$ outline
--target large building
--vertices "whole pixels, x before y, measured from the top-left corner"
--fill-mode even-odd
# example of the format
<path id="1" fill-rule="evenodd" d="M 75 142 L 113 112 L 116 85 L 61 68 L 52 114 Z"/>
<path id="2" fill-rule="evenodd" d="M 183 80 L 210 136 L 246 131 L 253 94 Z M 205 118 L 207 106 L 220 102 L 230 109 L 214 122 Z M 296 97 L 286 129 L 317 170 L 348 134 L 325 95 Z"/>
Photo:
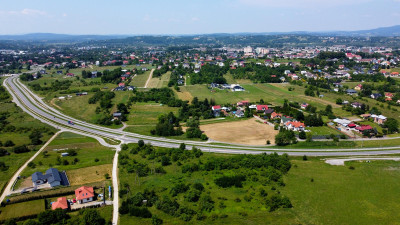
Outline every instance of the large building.
<path id="1" fill-rule="evenodd" d="M 47 170 L 45 174 L 43 174 L 40 172 L 36 172 L 32 174 L 32 181 L 34 186 L 45 184 L 47 183 L 48 184 L 52 187 L 55 187 L 61 185 L 62 181 L 62 179 L 60 173 L 57 169 L 53 168 L 51 168 Z"/>

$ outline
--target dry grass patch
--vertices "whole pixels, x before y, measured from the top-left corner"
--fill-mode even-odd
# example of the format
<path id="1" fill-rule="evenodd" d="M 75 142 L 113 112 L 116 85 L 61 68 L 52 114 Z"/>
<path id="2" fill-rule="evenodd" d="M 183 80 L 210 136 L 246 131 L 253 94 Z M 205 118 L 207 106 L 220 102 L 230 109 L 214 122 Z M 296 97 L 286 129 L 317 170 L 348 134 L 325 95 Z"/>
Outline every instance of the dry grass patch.
<path id="1" fill-rule="evenodd" d="M 102 165 L 72 170 L 67 171 L 67 175 L 71 186 L 97 182 L 105 180 L 105 174 L 109 174 L 110 178 L 111 177 L 112 171 L 112 164 L 106 164 Z"/>
<path id="2" fill-rule="evenodd" d="M 179 99 L 184 100 L 182 101 L 187 101 L 191 102 L 193 98 L 192 94 L 185 89 L 187 88 L 180 87 L 181 91 L 177 92 L 179 91 L 174 90 L 174 91 Z"/>
<path id="3" fill-rule="evenodd" d="M 253 117 L 252 119 L 235 122 L 220 123 L 205 125 L 201 125 L 200 128 L 210 139 L 218 141 L 238 144 L 257 145 L 266 145 L 267 140 L 270 140 L 271 144 L 275 144 L 275 136 L 278 132 L 273 127 L 256 121 Z"/>

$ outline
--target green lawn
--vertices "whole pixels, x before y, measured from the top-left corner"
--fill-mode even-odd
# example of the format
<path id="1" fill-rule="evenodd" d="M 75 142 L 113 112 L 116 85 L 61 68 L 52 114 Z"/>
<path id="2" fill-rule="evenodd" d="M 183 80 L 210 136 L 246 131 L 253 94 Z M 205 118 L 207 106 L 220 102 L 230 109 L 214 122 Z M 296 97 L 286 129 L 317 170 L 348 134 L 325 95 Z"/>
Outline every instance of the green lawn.
<path id="1" fill-rule="evenodd" d="M 45 201 L 44 199 L 41 199 L 37 200 L 8 205 L 0 208 L 1 211 L 0 216 L 0 221 L 15 218 L 26 216 L 36 215 L 44 211 L 45 211 Z"/>
<path id="2" fill-rule="evenodd" d="M 171 73 L 169 70 L 168 72 L 164 74 L 160 77 L 152 78 L 149 83 L 148 88 L 157 88 L 168 87 L 168 83 L 170 79 Z"/>
<path id="3" fill-rule="evenodd" d="M 134 77 L 131 82 L 130 85 L 132 85 L 136 87 L 144 87 L 146 83 L 147 79 L 148 80 L 151 70 L 150 68 L 149 70 L 142 74 L 139 74 Z"/>
<path id="4" fill-rule="evenodd" d="M 26 176 L 28 177 L 33 173 L 37 171 L 44 172 L 51 167 L 59 169 L 60 171 L 65 170 L 70 170 L 87 167 L 112 163 L 112 160 L 114 156 L 114 151 L 99 144 L 96 140 L 78 135 L 67 133 L 55 139 L 45 150 L 47 152 L 47 156 L 43 153 L 37 156 L 34 160 L 35 168 L 28 167 L 22 172 L 22 176 Z M 61 153 L 66 151 L 69 149 L 74 149 L 78 155 L 72 156 L 61 157 Z M 76 157 L 79 161 L 74 164 L 74 160 Z M 64 164 L 65 159 L 69 164 Z M 57 161 L 59 157 L 60 161 Z M 96 163 L 95 159 L 98 159 Z"/>
<path id="5" fill-rule="evenodd" d="M 163 114 L 168 114 L 166 113 L 173 112 L 176 116 L 178 113 L 179 108 L 175 107 L 170 107 L 162 105 L 158 103 L 151 103 L 147 102 L 149 103 L 136 103 L 131 106 L 130 114 L 128 116 L 128 120 L 126 123 L 129 125 L 156 125 L 158 121 L 158 117 Z"/>
<path id="6" fill-rule="evenodd" d="M 313 135 L 328 135 L 333 134 L 338 135 L 342 134 L 337 130 L 327 126 L 323 126 L 321 127 L 307 127 L 308 131 L 309 129 Z"/>
<path id="7" fill-rule="evenodd" d="M 286 187 L 282 189 L 282 193 L 286 194 L 291 199 L 293 206 L 292 212 L 297 216 L 301 224 L 398 224 L 400 217 L 397 212 L 400 208 L 400 203 L 396 198 L 400 185 L 398 181 L 400 178 L 400 168 L 398 162 L 388 161 L 372 161 L 371 163 L 351 162 L 346 163 L 346 166 L 331 166 L 317 158 L 309 161 L 295 160 L 291 162 L 296 165 L 290 170 L 289 174 L 285 178 Z M 356 169 L 352 171 L 347 167 L 351 165 Z"/>

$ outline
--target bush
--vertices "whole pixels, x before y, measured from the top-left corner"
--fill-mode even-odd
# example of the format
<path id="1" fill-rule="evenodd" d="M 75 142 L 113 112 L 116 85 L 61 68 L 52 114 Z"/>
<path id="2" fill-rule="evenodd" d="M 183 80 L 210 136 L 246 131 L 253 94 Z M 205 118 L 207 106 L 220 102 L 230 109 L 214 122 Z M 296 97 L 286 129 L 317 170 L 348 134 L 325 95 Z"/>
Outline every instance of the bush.
<path id="1" fill-rule="evenodd" d="M 292 208 L 292 205 L 289 199 L 285 196 L 281 196 L 277 194 L 273 194 L 268 198 L 267 199 L 265 203 L 269 207 L 269 211 L 271 212 L 276 210 L 282 207 L 283 208 Z"/>
<path id="2" fill-rule="evenodd" d="M 303 131 L 302 130 L 299 134 L 299 138 L 304 140 L 305 138 L 306 140 L 306 133 Z"/>
<path id="3" fill-rule="evenodd" d="M 139 140 L 138 143 L 138 145 L 141 149 L 145 144 L 143 140 Z"/>
<path id="4" fill-rule="evenodd" d="M 36 168 L 36 164 L 35 163 L 31 161 L 31 162 L 28 163 L 28 167 L 32 168 Z"/>
<path id="5" fill-rule="evenodd" d="M 186 201 L 191 202 L 197 202 L 199 200 L 201 193 L 201 191 L 197 190 L 192 190 L 188 191 L 184 197 Z"/>
<path id="6" fill-rule="evenodd" d="M 28 152 L 31 150 L 25 145 L 21 145 L 23 146 L 18 146 L 13 148 L 13 152 L 17 154 L 22 153 Z"/>
<path id="7" fill-rule="evenodd" d="M 144 218 L 151 218 L 152 216 L 151 212 L 146 208 L 145 207 L 141 207 L 131 206 L 129 210 L 129 215 L 132 216 Z"/>
<path id="8" fill-rule="evenodd" d="M 4 143 L 4 147 L 11 147 L 16 145 L 12 142 L 14 141 L 8 140 Z"/>
<path id="9" fill-rule="evenodd" d="M 201 211 L 205 211 L 209 212 L 214 209 L 214 202 L 210 196 L 208 195 L 204 195 L 200 198 L 199 203 L 199 207 Z"/>
<path id="10" fill-rule="evenodd" d="M 152 224 L 153 225 L 159 225 L 163 224 L 163 220 L 159 218 L 155 215 L 152 216 L 152 222 L 151 220 Z"/>
<path id="11" fill-rule="evenodd" d="M 175 196 L 181 193 L 185 193 L 188 189 L 189 191 L 189 185 L 183 184 L 184 183 L 180 183 L 178 184 L 177 184 L 173 187 L 171 188 L 170 193 L 173 195 L 171 196 Z"/>
<path id="12" fill-rule="evenodd" d="M 306 155 L 303 156 L 303 161 L 307 161 L 308 159 Z"/>
<path id="13" fill-rule="evenodd" d="M 242 187 L 242 182 L 246 180 L 246 177 L 242 175 L 237 175 L 233 176 L 225 176 L 215 179 L 215 184 L 219 186 L 220 187 L 225 188 L 234 186 L 237 187 Z"/>

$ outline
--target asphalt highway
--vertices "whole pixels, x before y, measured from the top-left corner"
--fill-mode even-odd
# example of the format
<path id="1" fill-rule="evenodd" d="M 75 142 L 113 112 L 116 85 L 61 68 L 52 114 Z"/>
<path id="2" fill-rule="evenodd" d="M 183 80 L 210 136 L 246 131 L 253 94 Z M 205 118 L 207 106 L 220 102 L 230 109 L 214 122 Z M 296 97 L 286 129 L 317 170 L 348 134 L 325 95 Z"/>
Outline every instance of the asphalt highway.
<path id="1" fill-rule="evenodd" d="M 221 143 L 217 144 L 202 142 L 177 140 L 160 137 L 155 137 L 126 132 L 121 130 L 108 128 L 88 123 L 71 117 L 66 115 L 54 108 L 46 104 L 40 97 L 35 94 L 19 81 L 18 76 L 5 78 L 4 84 L 13 97 L 13 101 L 26 112 L 45 123 L 57 128 L 89 136 L 94 136 L 114 140 L 118 140 L 123 143 L 133 143 L 143 139 L 146 143 L 150 143 L 155 146 L 164 147 L 175 148 L 179 147 L 180 143 L 185 143 L 189 150 L 194 146 L 206 152 L 224 153 L 233 154 L 255 154 L 276 152 L 280 154 L 286 153 L 290 155 L 297 156 L 307 155 L 312 156 L 338 156 L 371 155 L 394 154 L 400 153 L 400 146 L 396 147 L 367 148 L 345 149 L 286 149 L 272 148 L 257 146 L 242 146 L 225 144 Z M 72 121 L 74 124 L 69 124 L 68 121 Z"/>

